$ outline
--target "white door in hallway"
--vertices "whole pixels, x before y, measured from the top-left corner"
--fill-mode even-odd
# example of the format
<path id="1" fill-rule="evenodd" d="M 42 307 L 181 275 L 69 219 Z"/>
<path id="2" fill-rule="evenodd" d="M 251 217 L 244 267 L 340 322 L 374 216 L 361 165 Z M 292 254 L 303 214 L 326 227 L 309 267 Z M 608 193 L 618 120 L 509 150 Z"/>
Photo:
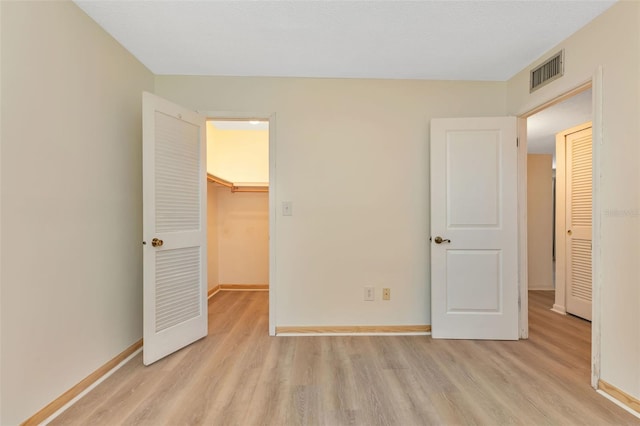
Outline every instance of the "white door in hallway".
<path id="1" fill-rule="evenodd" d="M 518 340 L 517 223 L 517 138 L 515 117 L 479 118 L 432 119 L 431 124 L 431 284 L 432 334 L 434 338 Z"/>
<path id="2" fill-rule="evenodd" d="M 565 273 L 566 297 L 566 308 L 568 312 L 588 320 L 592 320 L 592 130 L 591 123 L 587 123 L 561 133 L 557 136 L 564 144 L 566 158 L 565 163 L 565 222 L 566 230 L 565 251 L 566 269 Z"/>
<path id="3" fill-rule="evenodd" d="M 205 117 L 149 93 L 143 93 L 143 283 L 143 332 L 144 336 L 143 363 L 148 365 L 207 335 L 206 206 L 206 162 Z"/>

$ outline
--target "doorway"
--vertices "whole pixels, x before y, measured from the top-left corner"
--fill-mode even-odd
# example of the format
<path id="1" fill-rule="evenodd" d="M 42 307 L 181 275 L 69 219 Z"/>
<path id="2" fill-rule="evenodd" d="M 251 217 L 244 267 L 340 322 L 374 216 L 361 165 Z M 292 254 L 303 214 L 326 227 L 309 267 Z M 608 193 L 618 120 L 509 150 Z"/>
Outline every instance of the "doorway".
<path id="1" fill-rule="evenodd" d="M 251 119 L 216 119 L 207 119 L 207 166 L 208 282 L 209 298 L 220 291 L 269 291 L 269 144 L 269 120 Z"/>
<path id="2" fill-rule="evenodd" d="M 526 155 L 520 159 L 522 168 L 527 170 L 525 192 L 521 184 L 521 193 L 527 194 L 524 209 L 528 217 L 522 222 L 527 225 L 527 229 L 520 228 L 525 236 L 521 241 L 520 251 L 526 254 L 521 256 L 522 268 L 521 282 L 525 283 L 521 288 L 525 292 L 521 297 L 523 316 L 528 314 L 528 296 L 534 297 L 534 304 L 544 299 L 548 309 L 560 314 L 567 315 L 564 303 L 564 288 L 557 287 L 556 277 L 565 271 L 562 265 L 556 266 L 556 256 L 561 243 L 556 237 L 558 232 L 565 232 L 557 228 L 556 213 L 556 191 L 565 189 L 556 186 L 556 173 L 558 161 L 566 161 L 556 154 L 556 134 L 586 122 L 599 120 L 595 113 L 594 91 L 590 82 L 567 94 L 522 116 L 521 123 L 526 130 L 526 134 L 520 134 L 524 142 L 523 150 Z M 591 357 L 595 358 L 599 349 L 599 342 L 592 341 Z M 594 363 L 592 371 L 592 385 L 597 382 L 598 366 Z M 521 322 L 528 331 L 528 319 L 521 317 Z M 590 335 L 594 334 L 590 323 L 586 322 Z M 597 89 L 600 82 L 597 75 L 594 80 Z M 539 201 L 542 195 L 544 202 Z M 562 186 L 564 182 L 557 182 Z"/>
<path id="3" fill-rule="evenodd" d="M 527 258 L 528 290 L 556 291 L 556 207 L 556 172 L 558 159 L 556 155 L 556 134 L 592 120 L 592 89 L 588 88 L 582 92 L 527 117 Z M 553 307 L 556 312 L 565 313 L 564 304 L 557 297 Z"/>

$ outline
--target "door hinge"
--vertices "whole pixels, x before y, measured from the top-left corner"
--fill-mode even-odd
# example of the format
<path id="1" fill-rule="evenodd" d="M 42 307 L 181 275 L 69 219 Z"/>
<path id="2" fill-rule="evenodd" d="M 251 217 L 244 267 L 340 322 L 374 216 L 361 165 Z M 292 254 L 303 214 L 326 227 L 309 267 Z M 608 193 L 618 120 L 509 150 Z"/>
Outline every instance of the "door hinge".
<path id="1" fill-rule="evenodd" d="M 519 138 L 516 138 L 516 146 L 519 147 Z"/>

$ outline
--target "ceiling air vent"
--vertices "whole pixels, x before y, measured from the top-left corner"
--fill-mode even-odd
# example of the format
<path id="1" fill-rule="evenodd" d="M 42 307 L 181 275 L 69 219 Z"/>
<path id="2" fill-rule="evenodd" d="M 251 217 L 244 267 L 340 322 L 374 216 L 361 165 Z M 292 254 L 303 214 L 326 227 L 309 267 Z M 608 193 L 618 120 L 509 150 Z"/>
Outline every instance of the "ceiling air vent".
<path id="1" fill-rule="evenodd" d="M 530 92 L 534 91 L 556 79 L 562 76 L 564 71 L 564 50 L 562 50 L 539 66 L 530 71 Z"/>

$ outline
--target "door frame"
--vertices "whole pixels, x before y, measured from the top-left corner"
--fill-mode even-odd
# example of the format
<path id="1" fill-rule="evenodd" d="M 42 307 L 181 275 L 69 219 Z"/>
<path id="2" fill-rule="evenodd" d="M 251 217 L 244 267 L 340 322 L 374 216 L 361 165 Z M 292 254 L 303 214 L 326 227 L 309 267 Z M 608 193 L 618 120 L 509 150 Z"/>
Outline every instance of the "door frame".
<path id="1" fill-rule="evenodd" d="M 277 217 L 276 198 L 276 113 L 254 112 L 214 111 L 198 110 L 197 112 L 205 116 L 207 120 L 260 120 L 269 122 L 269 190 L 268 194 L 269 230 L 269 336 L 275 336 L 276 326 L 276 245 L 277 238 L 276 217 Z"/>
<path id="2" fill-rule="evenodd" d="M 589 80 L 569 91 L 554 97 L 532 109 L 518 116 L 518 227 L 519 287 L 520 291 L 519 304 L 519 327 L 521 339 L 527 339 L 529 334 L 528 315 L 527 222 L 527 118 L 532 115 L 569 98 L 592 87 L 592 115 L 593 131 L 592 146 L 593 186 L 592 215 L 593 219 L 592 228 L 592 315 L 591 386 L 597 390 L 600 376 L 601 335 L 600 331 L 601 319 L 601 290 L 602 286 L 601 249 L 601 218 L 599 214 L 601 203 L 601 186 L 599 178 L 601 168 L 602 120 L 603 88 L 603 71 L 600 65 Z"/>

